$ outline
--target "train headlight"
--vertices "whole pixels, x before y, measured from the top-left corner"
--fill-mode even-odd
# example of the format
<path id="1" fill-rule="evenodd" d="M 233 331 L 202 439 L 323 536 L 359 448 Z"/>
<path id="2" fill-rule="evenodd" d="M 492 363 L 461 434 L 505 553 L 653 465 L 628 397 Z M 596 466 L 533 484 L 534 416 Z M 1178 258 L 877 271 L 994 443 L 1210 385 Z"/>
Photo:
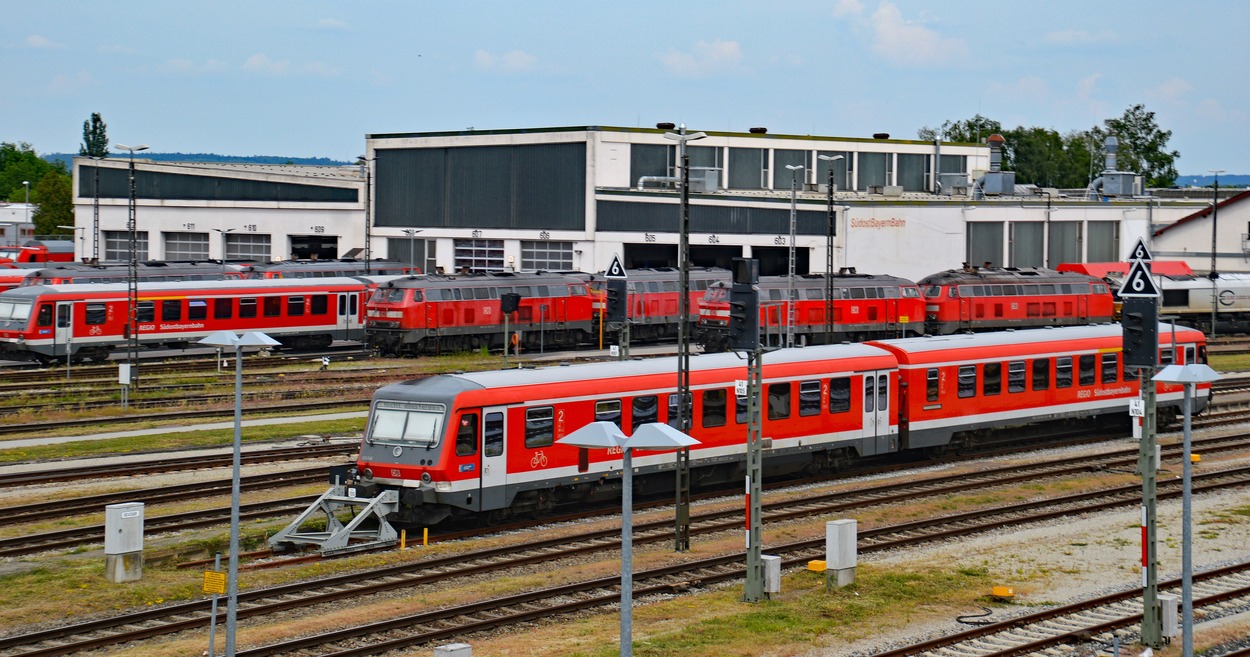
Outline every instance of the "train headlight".
<path id="1" fill-rule="evenodd" d="M 372 469 L 367 466 L 363 471 L 364 478 L 368 480 L 372 480 L 374 476 Z"/>
<path id="2" fill-rule="evenodd" d="M 435 485 L 435 490 L 439 492 L 451 492 L 451 486 L 450 482 L 440 482 Z"/>
<path id="3" fill-rule="evenodd" d="M 428 472 L 426 472 L 421 474 L 421 480 L 424 485 L 430 485 L 432 481 L 432 478 Z"/>

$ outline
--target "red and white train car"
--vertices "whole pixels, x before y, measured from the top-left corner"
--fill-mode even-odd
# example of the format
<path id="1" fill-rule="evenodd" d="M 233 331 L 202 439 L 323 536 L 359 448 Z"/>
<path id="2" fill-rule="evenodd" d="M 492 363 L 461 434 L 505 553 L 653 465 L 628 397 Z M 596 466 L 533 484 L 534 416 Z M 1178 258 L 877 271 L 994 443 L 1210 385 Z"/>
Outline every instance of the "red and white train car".
<path id="1" fill-rule="evenodd" d="M 631 340 L 663 340 L 676 338 L 679 332 L 680 310 L 680 269 L 668 267 L 664 268 L 643 268 L 626 270 L 627 295 L 626 316 L 630 323 Z M 689 293 L 690 329 L 694 328 L 699 302 L 714 283 L 730 281 L 730 271 L 722 268 L 691 267 L 689 273 Z M 602 274 L 585 275 L 595 300 L 596 321 L 606 313 L 605 287 L 606 281 Z"/>
<path id="2" fill-rule="evenodd" d="M 856 458 L 914 449 L 936 450 L 979 442 L 989 427 L 1016 427 L 1012 435 L 1055 429 L 1076 420 L 1113 417 L 1126 422 L 1128 400 L 1136 395 L 1137 381 L 1121 375 L 1119 326 L 1093 326 L 1022 332 L 895 340 L 774 351 L 764 357 L 763 435 L 772 440 L 764 459 L 767 473 L 819 472 L 836 468 Z M 447 375 L 385 386 L 375 393 L 352 485 L 361 499 L 392 489 L 401 498 L 396 520 L 422 525 L 476 514 L 496 521 L 519 513 L 542 512 L 561 505 L 619 496 L 622 454 L 562 445 L 556 441 L 592 421 L 615 421 L 627 436 L 647 422 L 668 422 L 677 413 L 675 359 L 663 359 Z M 691 357 L 691 434 L 701 443 L 690 451 L 695 482 L 740 482 L 745 467 L 746 399 L 735 394 L 735 381 L 746 378 L 745 362 L 730 353 Z M 640 493 L 672 488 L 673 455 L 641 452 L 633 458 Z M 1205 359 L 1202 334 L 1179 329 L 1176 336 L 1187 363 Z M 1167 409 L 1179 405 L 1179 388 L 1160 386 L 1159 404 Z M 1202 408 L 1210 388 L 1202 387 L 1197 401 Z"/>
<path id="3" fill-rule="evenodd" d="M 182 348 L 216 331 L 263 331 L 289 348 L 321 348 L 336 339 L 359 340 L 363 338 L 362 318 L 367 282 L 350 278 L 313 280 L 240 280 L 167 282 L 141 282 L 138 287 L 138 341 L 140 348 Z M 129 325 L 129 297 L 127 284 L 108 283 L 20 287 L 0 293 L 0 359 L 47 361 L 64 357 L 68 350 L 77 359 L 105 360 L 112 350 L 126 347 Z"/>

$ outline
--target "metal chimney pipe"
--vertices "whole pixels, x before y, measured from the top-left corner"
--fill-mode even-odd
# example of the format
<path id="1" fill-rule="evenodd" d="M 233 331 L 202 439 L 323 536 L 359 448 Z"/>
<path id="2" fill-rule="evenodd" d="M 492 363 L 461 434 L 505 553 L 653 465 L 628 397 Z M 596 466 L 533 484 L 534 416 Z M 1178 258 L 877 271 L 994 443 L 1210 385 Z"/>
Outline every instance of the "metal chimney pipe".
<path id="1" fill-rule="evenodd" d="M 997 172 L 1001 171 L 1002 152 L 1001 152 L 1003 143 L 1005 142 L 1005 138 L 1000 134 L 995 133 L 989 136 L 986 141 L 990 148 L 990 172 Z"/>
<path id="2" fill-rule="evenodd" d="M 1113 135 L 1109 135 L 1104 139 L 1105 161 L 1105 171 L 1117 171 L 1117 166 L 1118 138 Z"/>

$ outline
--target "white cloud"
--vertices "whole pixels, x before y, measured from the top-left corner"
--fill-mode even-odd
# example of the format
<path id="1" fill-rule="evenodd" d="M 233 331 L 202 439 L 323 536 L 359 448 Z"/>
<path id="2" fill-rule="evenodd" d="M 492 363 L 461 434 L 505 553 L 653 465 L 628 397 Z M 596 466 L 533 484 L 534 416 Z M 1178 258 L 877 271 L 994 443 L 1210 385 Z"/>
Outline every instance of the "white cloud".
<path id="1" fill-rule="evenodd" d="M 27 47 L 40 49 L 55 48 L 63 47 L 63 44 L 57 43 L 41 35 L 35 34 L 26 38 L 24 42 Z"/>
<path id="2" fill-rule="evenodd" d="M 278 76 L 285 75 L 290 69 L 290 61 L 276 61 L 271 59 L 266 55 L 262 53 L 258 53 L 248 58 L 242 66 L 243 70 L 260 74 Z"/>
<path id="3" fill-rule="evenodd" d="M 537 61 L 536 57 L 520 50 L 511 51 L 497 56 L 483 49 L 478 49 L 474 55 L 474 61 L 476 66 L 484 70 L 496 70 L 508 72 L 518 72 L 531 70 Z"/>
<path id="4" fill-rule="evenodd" d="M 947 37 L 919 23 L 906 21 L 894 4 L 885 2 L 871 16 L 876 38 L 872 47 L 875 52 L 899 65 L 910 66 L 924 66 L 940 64 L 952 60 L 957 61 L 967 56 L 969 50 L 962 39 Z"/>
<path id="5" fill-rule="evenodd" d="M 858 0 L 838 0 L 833 10 L 833 15 L 836 19 L 848 16 L 861 16 L 864 10 L 863 4 Z"/>
<path id="6" fill-rule="evenodd" d="M 711 42 L 699 41 L 691 52 L 684 52 L 673 49 L 660 57 L 661 62 L 673 74 L 685 77 L 697 77 L 734 71 L 741 65 L 743 57 L 739 43 L 735 41 L 723 41 L 718 39 Z"/>
<path id="7" fill-rule="evenodd" d="M 1175 103 L 1181 101 L 1187 93 L 1193 89 L 1187 80 L 1177 77 L 1173 77 L 1165 80 L 1151 90 L 1150 94 L 1167 102 Z"/>

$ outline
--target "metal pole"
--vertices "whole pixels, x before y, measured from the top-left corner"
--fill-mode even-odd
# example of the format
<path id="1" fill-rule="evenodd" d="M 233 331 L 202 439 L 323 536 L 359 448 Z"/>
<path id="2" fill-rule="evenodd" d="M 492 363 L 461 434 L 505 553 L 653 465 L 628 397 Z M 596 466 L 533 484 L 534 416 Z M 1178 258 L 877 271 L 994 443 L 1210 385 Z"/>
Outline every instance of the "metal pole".
<path id="1" fill-rule="evenodd" d="M 758 602 L 763 596 L 762 535 L 762 421 L 761 405 L 762 385 L 762 350 L 758 347 L 748 353 L 748 424 L 746 492 L 747 500 L 746 573 L 743 599 L 747 602 Z"/>
<path id="2" fill-rule="evenodd" d="M 786 165 L 792 172 L 789 230 L 789 246 L 787 292 L 786 302 L 787 306 L 785 344 L 785 348 L 792 348 L 794 344 L 794 325 L 795 321 L 794 312 L 795 301 L 794 294 L 795 276 L 797 200 L 797 170 L 803 168 Z"/>
<path id="3" fill-rule="evenodd" d="M 1212 286 L 1211 323 L 1210 336 L 1214 338 L 1217 332 L 1216 328 L 1218 299 L 1217 282 L 1218 278 L 1217 263 L 1217 242 L 1218 208 L 1219 201 L 1218 192 L 1218 176 L 1223 170 L 1213 170 L 1214 176 L 1214 194 L 1212 212 L 1211 264 L 1209 276 Z"/>
<path id="4" fill-rule="evenodd" d="M 366 275 L 371 275 L 371 171 L 369 165 L 369 160 L 364 160 L 362 164 L 365 174 L 365 243 L 364 250 Z"/>
<path id="5" fill-rule="evenodd" d="M 71 380 L 72 341 L 73 335 L 73 302 L 68 305 L 68 316 L 66 346 L 66 353 L 67 381 Z"/>
<path id="6" fill-rule="evenodd" d="M 1183 430 L 1183 526 L 1182 549 L 1182 657 L 1193 657 L 1193 640 L 1192 523 L 1192 499 L 1191 428 L 1192 400 L 1196 384 L 1188 383 L 1184 385 Z"/>
<path id="7" fill-rule="evenodd" d="M 826 270 L 825 319 L 825 344 L 832 344 L 834 323 L 833 310 L 833 297 L 835 292 L 834 275 L 834 238 L 836 234 L 836 215 L 833 204 L 834 170 L 833 162 L 830 160 L 828 168 L 827 201 Z"/>
<path id="8" fill-rule="evenodd" d="M 1153 368 L 1144 367 L 1138 369 L 1139 388 L 1144 404 L 1138 469 L 1142 476 L 1142 562 L 1143 618 L 1141 628 L 1141 640 L 1143 644 L 1155 648 L 1162 647 L 1161 605 L 1158 597 L 1157 563 L 1156 480 L 1155 452 L 1157 448 L 1155 439 L 1156 433 L 1155 385 L 1153 381 Z"/>
<path id="9" fill-rule="evenodd" d="M 129 375 L 132 386 L 137 386 L 138 380 L 137 362 L 138 340 L 138 268 L 137 245 L 137 206 L 135 168 L 133 156 L 134 151 L 130 149 L 129 174 L 129 206 L 127 227 L 129 246 L 128 269 L 128 315 L 129 337 L 127 341 L 127 362 L 129 366 Z"/>
<path id="10" fill-rule="evenodd" d="M 627 445 L 623 450 L 622 528 L 621 550 L 622 560 L 621 589 L 620 645 L 619 654 L 623 657 L 632 657 L 632 490 L 632 451 Z"/>
<path id="11" fill-rule="evenodd" d="M 94 157 L 95 163 L 93 166 L 94 177 L 93 186 L 93 222 L 92 226 L 93 234 L 92 264 L 99 262 L 99 188 L 99 162 L 101 158 Z"/>
<path id="12" fill-rule="evenodd" d="M 690 396 L 690 346 L 689 342 L 690 310 L 689 297 L 690 293 L 689 270 L 689 157 L 686 150 L 686 138 L 679 141 L 681 170 L 679 262 L 680 274 L 678 376 L 678 429 L 687 434 L 690 429 L 689 411 L 686 401 Z M 675 552 L 689 549 L 690 542 L 689 511 L 689 448 L 677 449 L 676 466 Z M 681 136 L 685 137 L 686 130 L 683 123 L 679 129 Z"/>
<path id="13" fill-rule="evenodd" d="M 229 556 L 227 616 L 225 657 L 235 657 L 237 608 L 238 604 L 238 574 L 240 506 L 241 434 L 242 380 L 242 344 L 235 344 L 235 407 L 234 422 L 232 480 Z"/>
<path id="14" fill-rule="evenodd" d="M 25 188 L 25 206 L 24 210 L 25 214 L 25 224 L 30 224 L 30 194 L 29 181 L 22 181 Z M 14 235 L 14 246 L 16 247 L 20 246 L 20 240 L 21 228 L 20 226 L 16 228 Z"/>

